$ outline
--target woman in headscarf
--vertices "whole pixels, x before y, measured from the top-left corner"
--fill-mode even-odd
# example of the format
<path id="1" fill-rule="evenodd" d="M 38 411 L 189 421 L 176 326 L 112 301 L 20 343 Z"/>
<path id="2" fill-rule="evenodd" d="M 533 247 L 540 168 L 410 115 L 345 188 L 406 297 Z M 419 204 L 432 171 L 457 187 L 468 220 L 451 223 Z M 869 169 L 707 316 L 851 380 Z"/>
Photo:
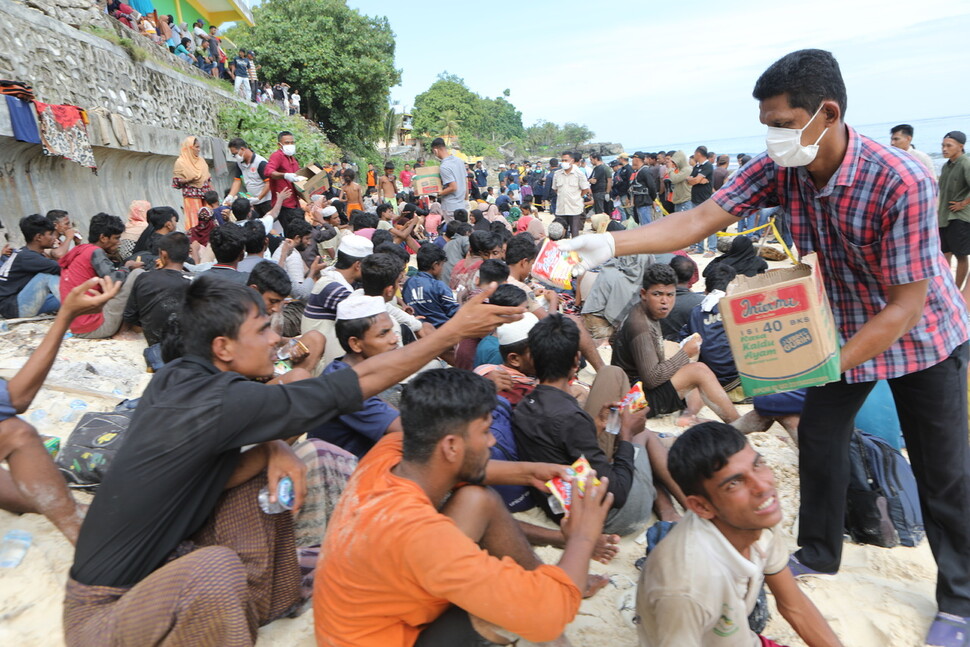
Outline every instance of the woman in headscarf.
<path id="1" fill-rule="evenodd" d="M 434 202 L 430 205 L 428 214 L 425 218 L 424 226 L 426 231 L 436 236 L 439 235 L 439 230 L 444 214 L 440 203 Z"/>
<path id="2" fill-rule="evenodd" d="M 731 265 L 739 275 L 752 276 L 765 272 L 768 268 L 767 262 L 758 255 L 751 239 L 747 236 L 740 235 L 734 237 L 730 251 L 712 260 L 703 273 L 704 278 L 708 277 L 708 270 L 718 263 L 726 263 Z"/>
<path id="3" fill-rule="evenodd" d="M 135 200 L 130 203 L 125 229 L 120 238 L 119 253 L 121 259 L 126 260 L 130 257 L 135 248 L 135 244 L 148 226 L 147 219 L 147 210 L 151 208 L 150 202 L 143 200 Z"/>
<path id="4" fill-rule="evenodd" d="M 478 209 L 473 209 L 469 215 L 469 223 L 473 226 L 473 230 L 478 231 L 490 231 L 490 221 L 487 219 L 482 211 Z"/>
<path id="5" fill-rule="evenodd" d="M 529 224 L 534 218 L 531 214 L 525 214 L 516 222 L 515 229 L 515 234 L 526 232 Z"/>
<path id="6" fill-rule="evenodd" d="M 189 136 L 182 142 L 180 154 L 174 165 L 172 186 L 182 191 L 186 231 L 198 225 L 197 213 L 203 204 L 202 199 L 205 193 L 211 189 L 210 174 L 207 162 L 201 155 L 201 146 L 198 138 L 194 136 Z"/>
<path id="7" fill-rule="evenodd" d="M 544 224 L 541 219 L 537 217 L 533 217 L 526 227 L 526 231 L 532 236 L 536 243 L 542 242 L 546 236 L 546 229 Z"/>
<path id="8" fill-rule="evenodd" d="M 490 204 L 484 215 L 485 219 L 489 222 L 501 222 L 511 232 L 514 230 L 507 219 L 494 204 Z"/>

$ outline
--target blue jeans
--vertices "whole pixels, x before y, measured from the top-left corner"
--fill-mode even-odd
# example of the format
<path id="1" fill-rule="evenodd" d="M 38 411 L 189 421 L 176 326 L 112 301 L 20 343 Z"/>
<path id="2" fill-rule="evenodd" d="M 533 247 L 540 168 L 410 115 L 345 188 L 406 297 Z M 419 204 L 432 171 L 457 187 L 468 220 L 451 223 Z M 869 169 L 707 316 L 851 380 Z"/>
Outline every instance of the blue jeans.
<path id="1" fill-rule="evenodd" d="M 34 276 L 17 295 L 18 317 L 31 317 L 41 314 L 55 313 L 60 307 L 59 292 L 59 275 L 41 273 Z"/>
<path id="2" fill-rule="evenodd" d="M 712 234 L 706 239 L 708 251 L 715 252 L 717 251 L 717 234 Z M 704 250 L 704 240 L 700 240 L 696 245 L 697 248 L 702 251 Z M 690 208 L 697 208 L 701 204 L 688 201 L 683 204 L 690 204 Z"/>
<path id="3" fill-rule="evenodd" d="M 636 214 L 635 218 L 640 226 L 652 223 L 654 213 L 652 205 L 646 205 L 635 208 Z"/>

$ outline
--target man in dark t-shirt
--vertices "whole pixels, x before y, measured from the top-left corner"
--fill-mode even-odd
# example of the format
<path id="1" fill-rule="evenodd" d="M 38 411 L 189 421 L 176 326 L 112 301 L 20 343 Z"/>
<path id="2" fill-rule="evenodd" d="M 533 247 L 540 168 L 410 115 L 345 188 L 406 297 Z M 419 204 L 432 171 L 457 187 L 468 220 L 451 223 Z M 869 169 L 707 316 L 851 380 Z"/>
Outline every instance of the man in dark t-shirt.
<path id="1" fill-rule="evenodd" d="M 184 233 L 174 232 L 161 237 L 158 246 L 158 260 L 161 266 L 157 271 L 144 273 L 136 277 L 123 314 L 124 321 L 130 325 L 142 327 L 148 346 L 159 344 L 169 323 L 170 316 L 180 310 L 191 277 L 185 273 L 183 265 L 189 256 L 189 239 Z"/>
<path id="2" fill-rule="evenodd" d="M 27 244 L 0 260 L 0 316 L 7 318 L 27 317 L 56 312 L 60 304 L 59 295 L 60 267 L 57 262 L 44 255 L 43 250 L 54 248 L 55 236 L 55 226 L 44 216 L 33 214 L 20 219 L 20 228 Z"/>
<path id="3" fill-rule="evenodd" d="M 691 198 L 692 208 L 695 208 L 712 196 L 713 192 L 713 181 L 714 169 L 712 164 L 707 159 L 707 148 L 700 145 L 695 151 L 694 156 L 695 163 L 690 176 L 686 181 L 691 187 Z M 716 251 L 716 233 L 706 239 L 707 251 L 703 253 L 705 257 L 713 257 Z M 703 239 L 696 245 L 696 252 L 704 251 L 705 240 Z"/>
<path id="4" fill-rule="evenodd" d="M 594 152 L 589 155 L 593 165 L 593 171 L 590 179 L 591 191 L 593 196 L 594 206 L 594 213 L 606 213 L 606 202 L 608 198 L 611 187 L 611 174 L 608 169 L 607 165 L 603 163 L 601 155 Z"/>

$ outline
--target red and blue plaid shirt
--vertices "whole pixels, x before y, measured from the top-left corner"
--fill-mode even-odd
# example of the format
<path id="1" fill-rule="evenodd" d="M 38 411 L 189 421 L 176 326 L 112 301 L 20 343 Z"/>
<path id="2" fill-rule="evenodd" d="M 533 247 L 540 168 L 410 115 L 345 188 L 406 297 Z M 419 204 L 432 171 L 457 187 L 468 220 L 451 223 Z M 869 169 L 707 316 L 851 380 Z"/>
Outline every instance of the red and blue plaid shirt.
<path id="1" fill-rule="evenodd" d="M 882 354 L 846 372 L 846 381 L 854 383 L 893 378 L 931 367 L 946 358 L 957 346 L 967 340 L 966 307 L 940 250 L 936 215 L 937 183 L 915 158 L 905 152 L 878 143 L 848 128 L 848 147 L 841 166 L 822 190 L 816 189 L 806 168 L 780 168 L 764 152 L 745 165 L 712 197 L 716 204 L 739 218 L 753 209 L 780 204 L 790 215 L 792 236 L 800 254 L 817 251 L 827 293 L 844 343 L 887 305 L 887 287 L 928 280 L 928 292 L 921 320 Z"/>

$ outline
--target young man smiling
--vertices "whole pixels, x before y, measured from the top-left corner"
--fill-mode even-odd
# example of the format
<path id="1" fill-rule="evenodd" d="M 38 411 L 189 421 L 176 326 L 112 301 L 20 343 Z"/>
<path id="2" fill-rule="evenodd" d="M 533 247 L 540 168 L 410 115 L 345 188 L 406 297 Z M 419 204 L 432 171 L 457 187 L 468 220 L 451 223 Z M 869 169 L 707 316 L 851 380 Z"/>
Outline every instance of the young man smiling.
<path id="1" fill-rule="evenodd" d="M 599 265 L 614 254 L 658 253 L 679 248 L 730 225 L 746 213 L 781 201 L 790 215 L 793 239 L 800 254 L 818 250 L 822 277 L 841 338 L 841 381 L 809 389 L 799 427 L 800 518 L 813 520 L 800 526 L 798 559 L 792 565 L 798 574 L 838 571 L 841 558 L 844 517 L 849 476 L 849 445 L 855 415 L 880 378 L 890 383 L 917 483 L 928 539 L 938 566 L 936 597 L 939 611 L 926 639 L 928 645 L 964 647 L 970 629 L 970 496 L 970 449 L 967 442 L 967 308 L 940 253 L 935 180 L 917 160 L 905 152 L 866 138 L 845 124 L 846 90 L 838 64 L 831 53 L 815 49 L 792 52 L 773 64 L 757 81 L 753 94 L 759 102 L 761 122 L 767 126 L 767 151 L 743 166 L 711 199 L 691 210 L 634 231 L 583 237 L 564 246 L 580 251 L 585 266 Z"/>
<path id="2" fill-rule="evenodd" d="M 669 472 L 686 495 L 688 513 L 650 554 L 640 578 L 637 597 L 640 643 L 642 647 L 770 647 L 777 644 L 749 630 L 747 618 L 754 608 L 763 583 L 767 583 L 783 616 L 810 647 L 836 646 L 841 644 L 815 606 L 798 587 L 787 566 L 789 554 L 784 532 L 780 527 L 782 513 L 772 470 L 736 429 L 724 423 L 710 422 L 690 428 L 673 444 L 668 457 Z"/>

